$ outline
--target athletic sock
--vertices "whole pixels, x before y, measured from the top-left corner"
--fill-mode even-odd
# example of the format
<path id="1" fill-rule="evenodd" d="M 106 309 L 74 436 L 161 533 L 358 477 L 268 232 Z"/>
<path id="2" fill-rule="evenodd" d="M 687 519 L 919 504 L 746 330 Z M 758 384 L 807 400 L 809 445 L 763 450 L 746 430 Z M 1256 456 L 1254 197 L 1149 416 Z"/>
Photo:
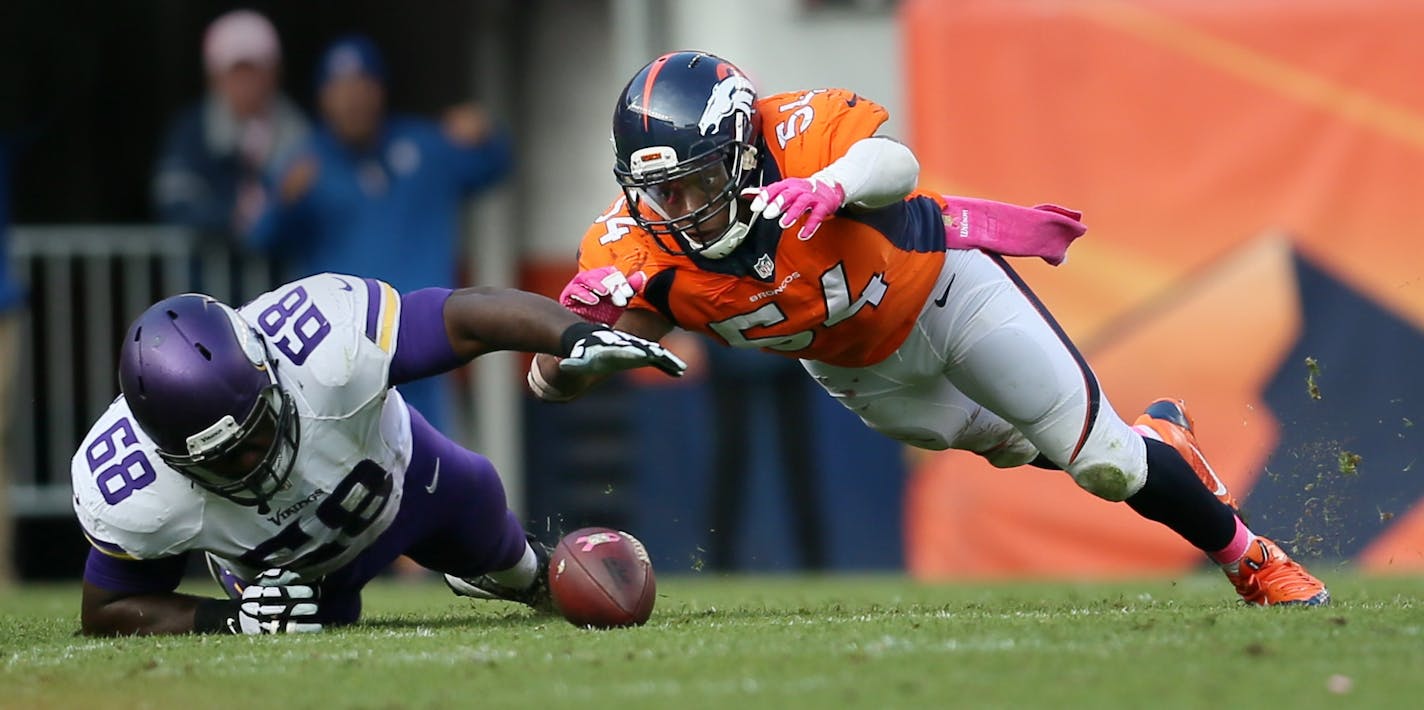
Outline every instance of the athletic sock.
<path id="1" fill-rule="evenodd" d="M 1216 498 L 1203 484 L 1189 464 L 1169 445 L 1145 436 L 1148 471 L 1143 487 L 1125 501 L 1138 514 L 1167 526 L 1199 549 L 1216 559 L 1218 554 L 1227 554 L 1237 547 L 1238 527 L 1244 529 L 1233 509 Z M 1243 552 L 1249 539 L 1239 544 Z"/>
<path id="2" fill-rule="evenodd" d="M 510 589 L 519 590 L 528 589 L 536 580 L 538 571 L 537 555 L 526 540 L 524 547 L 524 552 L 518 563 L 509 569 L 488 573 L 488 577 L 494 581 Z"/>
<path id="3" fill-rule="evenodd" d="M 1231 541 L 1225 548 L 1212 552 L 1208 552 L 1208 556 L 1225 570 L 1233 574 L 1239 571 L 1239 562 L 1244 556 L 1251 543 L 1256 539 L 1256 535 L 1252 533 L 1238 515 L 1235 520 L 1235 533 Z"/>

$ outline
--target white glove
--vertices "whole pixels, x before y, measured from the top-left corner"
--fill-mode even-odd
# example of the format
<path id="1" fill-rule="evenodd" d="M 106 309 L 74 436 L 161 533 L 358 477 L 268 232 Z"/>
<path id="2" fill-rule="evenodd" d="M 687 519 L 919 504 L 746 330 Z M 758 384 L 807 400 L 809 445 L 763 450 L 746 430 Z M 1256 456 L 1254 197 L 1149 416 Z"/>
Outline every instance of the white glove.
<path id="1" fill-rule="evenodd" d="M 267 634 L 320 632 L 323 625 L 316 620 L 319 598 L 318 587 L 305 584 L 296 584 L 298 574 L 278 569 L 270 569 L 261 573 L 254 582 L 243 590 L 236 622 L 241 634 Z"/>
<path id="2" fill-rule="evenodd" d="M 601 375 L 644 366 L 653 366 L 672 376 L 681 376 L 686 370 L 686 363 L 661 345 L 625 332 L 588 323 L 581 323 L 570 327 L 563 336 L 566 353 L 559 364 L 560 370 L 578 374 Z"/>

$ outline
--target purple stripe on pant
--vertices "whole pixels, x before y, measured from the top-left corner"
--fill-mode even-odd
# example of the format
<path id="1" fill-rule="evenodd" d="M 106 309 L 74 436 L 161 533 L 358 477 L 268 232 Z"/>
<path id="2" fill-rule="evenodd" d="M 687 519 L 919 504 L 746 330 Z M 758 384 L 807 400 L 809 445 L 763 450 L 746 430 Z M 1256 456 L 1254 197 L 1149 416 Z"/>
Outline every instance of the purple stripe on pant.
<path id="1" fill-rule="evenodd" d="M 525 534 L 518 520 L 508 511 L 502 483 L 492 464 L 484 457 L 461 447 L 430 426 L 414 408 L 410 409 L 413 444 L 412 461 L 406 473 L 400 510 L 391 526 L 351 563 L 326 576 L 322 584 L 321 615 L 325 624 L 353 623 L 360 615 L 360 589 L 404 553 L 428 569 L 467 578 L 516 565 L 524 552 Z"/>

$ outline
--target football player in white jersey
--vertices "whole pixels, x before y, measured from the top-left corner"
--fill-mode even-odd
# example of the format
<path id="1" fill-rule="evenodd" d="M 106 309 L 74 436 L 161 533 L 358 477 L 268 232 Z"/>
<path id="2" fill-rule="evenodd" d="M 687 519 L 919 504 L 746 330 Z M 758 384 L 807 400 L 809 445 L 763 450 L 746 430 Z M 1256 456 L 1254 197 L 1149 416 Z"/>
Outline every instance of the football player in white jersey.
<path id="1" fill-rule="evenodd" d="M 517 290 L 429 288 L 402 295 L 381 281 L 323 273 L 285 285 L 236 310 L 200 293 L 174 296 L 149 307 L 130 327 L 120 352 L 119 377 L 122 394 L 95 423 L 72 459 L 75 512 L 92 546 L 84 573 L 81 622 L 85 634 L 266 633 L 312 631 L 357 620 L 363 585 L 402 554 L 445 575 L 456 593 L 514 600 L 537 606 L 547 603 L 546 552 L 507 509 L 500 478 L 488 460 L 451 442 L 403 402 L 395 386 L 460 366 L 483 353 L 510 349 L 561 355 L 570 372 L 603 373 L 649 365 L 679 376 L 686 365 L 659 345 L 606 327 L 589 325 L 550 299 Z M 203 552 L 230 598 L 206 598 L 176 593 L 190 553 Z"/>

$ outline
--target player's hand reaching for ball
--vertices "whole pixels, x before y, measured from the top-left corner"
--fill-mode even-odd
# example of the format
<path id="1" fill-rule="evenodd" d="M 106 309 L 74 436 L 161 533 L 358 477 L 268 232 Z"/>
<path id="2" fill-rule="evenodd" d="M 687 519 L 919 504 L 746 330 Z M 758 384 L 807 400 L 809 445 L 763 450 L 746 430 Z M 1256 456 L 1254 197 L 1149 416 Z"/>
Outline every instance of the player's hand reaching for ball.
<path id="1" fill-rule="evenodd" d="M 565 354 L 559 364 L 560 369 L 566 372 L 585 375 L 603 375 L 644 366 L 652 366 L 672 376 L 682 376 L 687 366 L 685 362 L 658 343 L 607 327 L 588 323 L 579 323 L 567 328 L 562 338 Z"/>

